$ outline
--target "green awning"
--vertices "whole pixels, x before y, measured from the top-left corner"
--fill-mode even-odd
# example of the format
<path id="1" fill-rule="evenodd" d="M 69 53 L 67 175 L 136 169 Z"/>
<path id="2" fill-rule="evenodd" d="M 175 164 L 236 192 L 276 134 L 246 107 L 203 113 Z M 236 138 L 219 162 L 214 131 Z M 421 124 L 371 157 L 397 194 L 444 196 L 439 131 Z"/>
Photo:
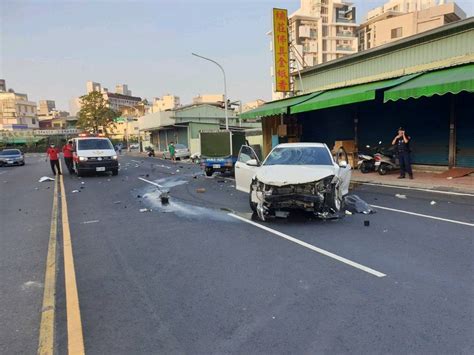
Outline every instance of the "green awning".
<path id="1" fill-rule="evenodd" d="M 312 98 L 322 93 L 320 92 L 312 93 L 293 97 L 280 100 L 272 101 L 265 104 L 252 110 L 242 113 L 240 116 L 241 119 L 251 119 L 263 117 L 283 114 L 287 114 L 290 107 L 296 105 Z"/>
<path id="2" fill-rule="evenodd" d="M 0 136 L 0 142 L 1 142 L 9 144 L 19 144 L 36 143 L 46 138 L 47 137 L 22 137 Z"/>
<path id="3" fill-rule="evenodd" d="M 463 91 L 474 92 L 474 64 L 467 65 L 439 70 L 425 73 L 410 81 L 388 90 L 384 94 L 384 103 L 391 100 L 395 101 L 401 99 L 405 100 L 411 98 L 430 97 L 434 95 L 443 95 L 448 93 L 457 94 Z"/>
<path id="4" fill-rule="evenodd" d="M 389 88 L 403 83 L 414 78 L 420 74 L 413 74 L 398 78 L 346 87 L 326 91 L 322 94 L 317 96 L 297 105 L 291 107 L 290 111 L 292 114 L 316 110 L 349 104 L 366 101 L 374 100 L 376 95 L 376 91 L 382 89 Z"/>

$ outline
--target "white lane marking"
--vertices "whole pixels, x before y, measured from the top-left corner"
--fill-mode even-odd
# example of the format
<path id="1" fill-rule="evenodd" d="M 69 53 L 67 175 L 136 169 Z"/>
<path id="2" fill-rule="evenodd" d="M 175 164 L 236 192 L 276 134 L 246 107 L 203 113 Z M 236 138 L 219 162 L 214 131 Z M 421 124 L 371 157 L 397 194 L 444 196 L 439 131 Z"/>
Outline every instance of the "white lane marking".
<path id="1" fill-rule="evenodd" d="M 283 233 L 249 220 L 239 216 L 232 213 L 227 214 L 232 217 L 276 235 L 290 241 L 300 245 L 311 250 L 331 258 L 368 273 L 378 277 L 384 277 L 387 275 L 380 272 L 355 262 L 325 250 L 317 247 Z"/>
<path id="2" fill-rule="evenodd" d="M 375 205 L 371 205 L 372 207 L 385 210 L 401 213 L 420 217 L 437 220 L 446 222 L 474 227 L 474 223 L 471 223 L 454 220 L 439 217 L 428 215 L 412 212 L 391 208 Z"/>
<path id="3" fill-rule="evenodd" d="M 457 192 L 454 192 L 438 190 L 420 188 L 401 186 L 382 184 L 363 182 L 352 181 L 354 182 L 352 183 L 371 186 L 383 187 L 399 189 L 412 190 L 427 192 L 442 194 L 460 196 L 465 196 L 474 197 L 474 194 Z"/>
<path id="4" fill-rule="evenodd" d="M 84 224 L 88 224 L 97 223 L 100 221 L 98 220 L 93 220 L 89 221 L 87 221 L 81 222 Z"/>
<path id="5" fill-rule="evenodd" d="M 159 184 L 149 180 L 139 177 L 138 179 L 139 179 L 143 181 L 158 187 L 160 188 L 164 188 L 164 186 L 160 185 Z"/>

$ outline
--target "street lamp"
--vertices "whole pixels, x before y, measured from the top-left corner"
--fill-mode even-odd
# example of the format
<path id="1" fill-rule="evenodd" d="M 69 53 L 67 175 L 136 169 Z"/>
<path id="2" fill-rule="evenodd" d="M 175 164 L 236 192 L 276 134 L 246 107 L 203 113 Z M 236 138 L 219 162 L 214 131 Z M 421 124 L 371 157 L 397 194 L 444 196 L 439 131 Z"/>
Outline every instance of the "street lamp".
<path id="1" fill-rule="evenodd" d="M 195 53 L 192 53 L 192 55 L 211 62 L 215 64 L 219 67 L 223 74 L 224 84 L 224 98 L 225 112 L 226 130 L 229 130 L 228 110 L 227 99 L 227 94 L 226 77 L 224 69 L 219 63 L 209 58 L 204 57 Z"/>

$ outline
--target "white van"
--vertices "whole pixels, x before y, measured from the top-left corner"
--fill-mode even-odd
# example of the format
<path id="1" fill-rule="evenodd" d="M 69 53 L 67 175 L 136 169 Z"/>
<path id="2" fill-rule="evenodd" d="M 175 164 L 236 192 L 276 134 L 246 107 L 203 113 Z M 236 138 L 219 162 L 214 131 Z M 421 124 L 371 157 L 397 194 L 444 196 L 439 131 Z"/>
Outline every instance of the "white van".
<path id="1" fill-rule="evenodd" d="M 112 144 L 108 138 L 91 136 L 83 137 L 81 136 L 73 139 L 73 168 L 77 175 L 81 176 L 87 173 L 108 172 L 112 172 L 113 175 L 117 175 L 119 167 L 117 155 Z"/>

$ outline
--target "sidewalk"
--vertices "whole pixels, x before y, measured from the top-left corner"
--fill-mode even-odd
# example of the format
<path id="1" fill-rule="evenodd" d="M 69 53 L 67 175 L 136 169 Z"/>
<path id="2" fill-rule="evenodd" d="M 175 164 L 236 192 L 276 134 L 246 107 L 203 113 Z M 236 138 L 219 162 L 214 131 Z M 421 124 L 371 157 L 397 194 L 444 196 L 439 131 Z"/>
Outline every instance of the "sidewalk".
<path id="1" fill-rule="evenodd" d="M 359 183 L 367 183 L 405 187 L 438 190 L 455 192 L 468 193 L 474 194 L 474 178 L 473 174 L 464 177 L 449 179 L 440 176 L 440 173 L 426 172 L 415 172 L 413 181 L 407 178 L 403 179 L 398 179 L 399 173 L 393 173 L 382 176 L 375 172 L 364 174 L 357 170 L 353 170 L 352 175 L 352 182 Z"/>

